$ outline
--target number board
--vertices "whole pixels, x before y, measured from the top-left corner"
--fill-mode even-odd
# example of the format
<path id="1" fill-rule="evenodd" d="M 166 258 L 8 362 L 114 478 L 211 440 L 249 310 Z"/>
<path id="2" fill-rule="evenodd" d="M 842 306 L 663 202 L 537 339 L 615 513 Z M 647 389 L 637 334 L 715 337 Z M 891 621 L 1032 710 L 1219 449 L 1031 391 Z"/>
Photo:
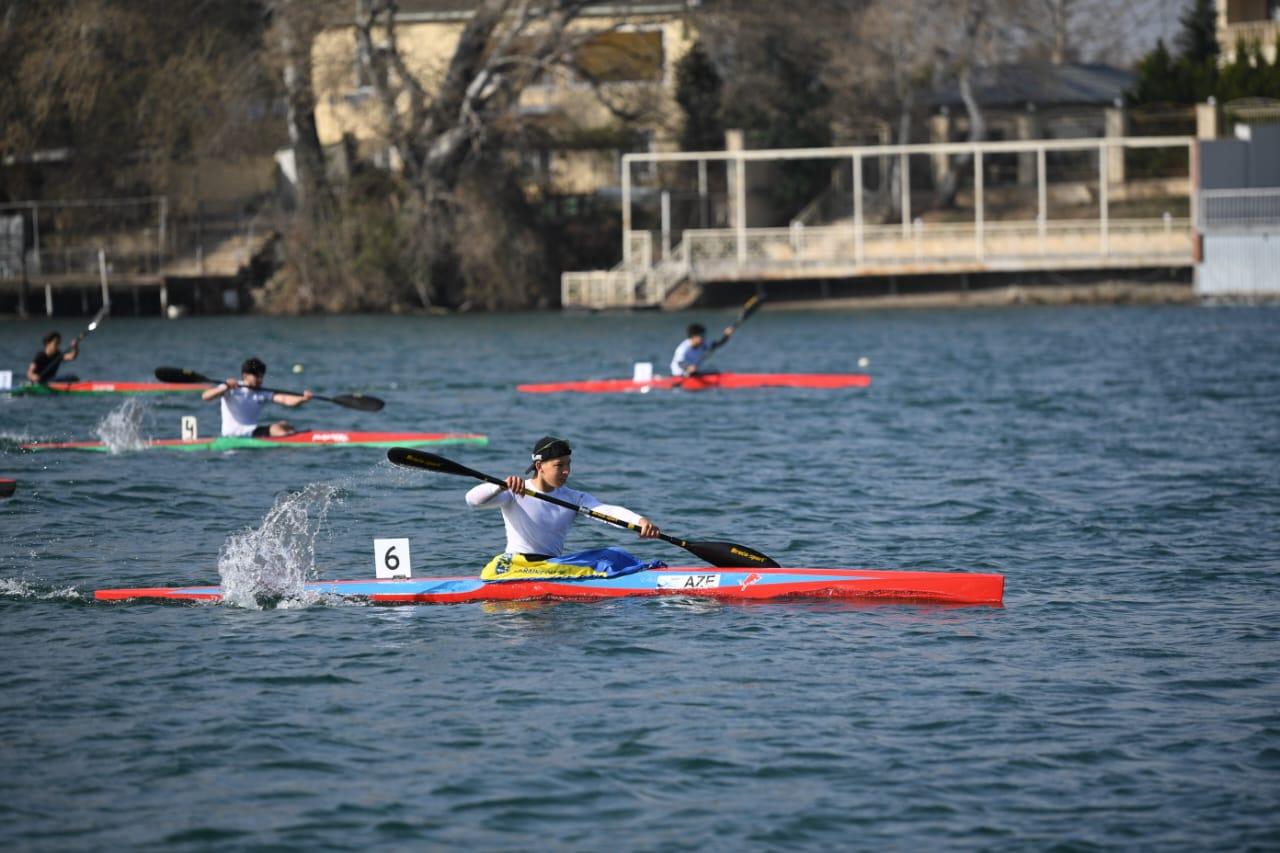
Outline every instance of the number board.
<path id="1" fill-rule="evenodd" d="M 408 538 L 375 538 L 374 543 L 376 577 L 380 579 L 401 578 L 411 578 L 410 542 Z"/>

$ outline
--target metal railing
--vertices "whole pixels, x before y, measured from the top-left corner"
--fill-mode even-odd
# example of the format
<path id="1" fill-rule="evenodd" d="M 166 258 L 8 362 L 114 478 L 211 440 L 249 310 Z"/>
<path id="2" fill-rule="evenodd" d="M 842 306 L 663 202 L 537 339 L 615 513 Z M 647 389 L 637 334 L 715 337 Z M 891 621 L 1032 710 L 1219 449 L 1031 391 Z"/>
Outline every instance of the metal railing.
<path id="1" fill-rule="evenodd" d="M 1280 231 L 1280 188 L 1263 188 L 1259 189 L 1235 189 L 1205 190 L 1200 193 L 1197 224 L 1200 230 L 1207 232 L 1218 230 L 1261 230 Z"/>
<path id="2" fill-rule="evenodd" d="M 1162 197 L 1189 199 L 1193 218 L 1198 217 L 1190 176 L 1195 155 L 1193 137 L 1113 137 L 1088 139 L 1046 139 L 802 149 L 635 153 L 624 155 L 622 177 L 623 263 L 608 273 L 566 273 L 561 283 L 564 305 L 580 304 L 590 280 L 593 301 L 615 292 L 618 306 L 657 305 L 687 278 L 695 282 L 898 274 L 964 273 L 997 269 L 1001 271 L 1191 265 L 1194 257 L 1191 222 L 1168 214 L 1142 219 L 1114 218 L 1112 206 L 1130 202 L 1134 183 L 1126 178 L 1126 154 L 1151 158 L 1161 165 Z M 689 222 L 668 224 L 665 207 L 661 231 L 636 226 L 633 201 L 657 188 L 632 186 L 632 168 L 679 163 L 696 163 L 700 175 L 710 163 L 724 164 L 728 228 L 688 228 Z M 751 227 L 747 165 L 800 160 L 848 163 L 852 187 L 826 191 L 786 228 Z M 916 193 L 912 170 L 946 171 L 967 160 L 960 194 L 972 208 L 972 219 L 964 222 L 927 222 L 933 212 L 950 212 L 945 202 Z M 988 212 L 1009 208 L 1001 188 L 987 187 L 988 166 L 1016 157 L 1028 167 L 1030 179 L 1019 189 L 1027 198 L 1020 218 L 1012 221 L 991 220 Z M 896 160 L 898 172 L 894 224 L 869 224 L 879 217 L 866 192 L 863 164 Z M 1051 197 L 1054 205 L 1097 210 L 1096 219 L 1049 219 Z M 1082 198 L 1063 202 L 1058 198 L 1066 176 Z M 846 220 L 820 222 L 838 210 L 853 213 Z M 1072 170 L 1077 159 L 1087 168 L 1077 176 Z M 680 170 L 671 170 L 669 178 L 679 182 Z M 1172 151 L 1172 156 L 1157 155 L 1157 148 Z M 674 249 L 667 248 L 673 236 L 680 240 Z M 913 211 L 913 204 L 935 205 Z"/>

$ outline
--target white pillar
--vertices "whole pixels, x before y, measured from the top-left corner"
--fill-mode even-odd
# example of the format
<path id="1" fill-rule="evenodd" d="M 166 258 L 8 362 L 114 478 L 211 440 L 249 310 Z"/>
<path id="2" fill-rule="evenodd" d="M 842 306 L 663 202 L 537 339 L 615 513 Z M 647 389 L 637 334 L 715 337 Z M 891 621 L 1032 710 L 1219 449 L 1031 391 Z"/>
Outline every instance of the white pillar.
<path id="1" fill-rule="evenodd" d="M 1109 213 L 1108 186 L 1109 180 L 1108 171 L 1109 147 L 1105 140 L 1099 144 L 1098 152 L 1099 158 L 1099 178 L 1100 251 L 1103 256 L 1109 254 Z"/>
<path id="2" fill-rule="evenodd" d="M 665 261 L 670 254 L 671 242 L 670 243 L 671 231 L 670 200 L 670 194 L 668 190 L 663 190 L 660 195 L 661 209 L 661 235 L 662 257 Z"/>
<path id="3" fill-rule="evenodd" d="M 622 191 L 622 247 L 623 269 L 629 271 L 631 267 L 631 228 L 632 224 L 631 201 L 630 164 L 628 157 L 624 155 L 622 161 L 622 173 L 621 177 Z"/>
<path id="4" fill-rule="evenodd" d="M 853 158 L 853 196 L 855 261 L 860 267 L 863 263 L 864 257 L 863 191 L 862 158 L 861 154 L 855 154 Z"/>
<path id="5" fill-rule="evenodd" d="M 910 181 L 909 166 L 909 155 L 904 152 L 900 154 L 900 181 L 902 216 L 902 233 L 904 238 L 909 238 L 911 229 Z"/>
<path id="6" fill-rule="evenodd" d="M 975 146 L 973 159 L 974 165 L 974 192 L 975 214 L 975 243 L 976 257 L 981 261 L 985 256 L 984 221 L 984 184 L 982 151 Z"/>
<path id="7" fill-rule="evenodd" d="M 697 164 L 698 189 L 699 197 L 699 227 L 704 228 L 709 227 L 708 192 L 707 163 L 705 159 L 698 159 Z"/>
<path id="8" fill-rule="evenodd" d="M 746 236 L 746 203 L 745 180 L 745 161 L 740 151 L 736 154 L 735 163 L 736 184 L 735 191 L 735 225 L 737 240 L 737 258 L 740 265 L 745 264 L 747 259 Z"/>
<path id="9" fill-rule="evenodd" d="M 1037 150 L 1038 198 L 1038 232 L 1042 243 L 1040 251 L 1044 251 L 1043 241 L 1046 235 L 1047 227 L 1047 200 L 1046 151 L 1042 144 Z"/>

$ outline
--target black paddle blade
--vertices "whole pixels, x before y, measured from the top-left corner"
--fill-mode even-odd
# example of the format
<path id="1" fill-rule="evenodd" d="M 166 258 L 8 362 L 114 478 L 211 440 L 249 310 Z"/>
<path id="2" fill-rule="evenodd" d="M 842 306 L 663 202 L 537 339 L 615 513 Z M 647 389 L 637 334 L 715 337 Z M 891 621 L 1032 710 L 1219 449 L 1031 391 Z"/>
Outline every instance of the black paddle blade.
<path id="1" fill-rule="evenodd" d="M 341 395 L 329 398 L 331 402 L 349 408 L 362 411 L 373 412 L 379 411 L 385 407 L 384 401 L 378 398 L 357 393 L 349 395 Z"/>
<path id="2" fill-rule="evenodd" d="M 698 542 L 684 542 L 680 545 L 691 553 L 714 566 L 724 568 L 780 568 L 779 564 L 760 551 L 735 543 L 715 541 L 700 541 Z"/>
<path id="3" fill-rule="evenodd" d="M 387 458 L 395 464 L 447 474 L 470 477 L 488 482 L 501 483 L 501 481 L 436 454 L 416 449 L 396 447 L 388 449 Z"/>
<path id="4" fill-rule="evenodd" d="M 9 479 L 0 479 L 0 498 L 6 498 L 11 496 L 15 493 L 16 487 L 16 481 Z"/>
<path id="5" fill-rule="evenodd" d="M 170 367 L 158 367 L 154 372 L 157 379 L 167 383 L 207 383 L 216 384 L 212 379 L 189 369 Z"/>

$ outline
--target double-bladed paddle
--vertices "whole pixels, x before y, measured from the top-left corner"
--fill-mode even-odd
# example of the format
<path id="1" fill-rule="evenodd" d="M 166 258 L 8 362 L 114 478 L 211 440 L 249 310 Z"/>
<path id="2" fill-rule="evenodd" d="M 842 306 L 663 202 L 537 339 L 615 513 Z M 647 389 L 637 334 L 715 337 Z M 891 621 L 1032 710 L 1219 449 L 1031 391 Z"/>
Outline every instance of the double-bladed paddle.
<path id="1" fill-rule="evenodd" d="M 339 395 L 335 397 L 329 397 L 313 394 L 312 399 L 330 402 L 344 407 L 362 411 L 375 412 L 381 410 L 385 405 L 384 401 L 378 398 L 357 393 L 348 395 Z M 160 367 L 155 370 L 155 375 L 161 382 L 176 383 L 205 383 L 215 385 L 221 384 L 220 380 L 215 380 L 189 369 L 168 367 Z M 254 389 L 272 393 L 287 394 L 295 396 L 303 396 L 300 392 L 261 387 Z"/>
<path id="2" fill-rule="evenodd" d="M 98 327 L 109 312 L 110 304 L 106 303 L 100 309 L 90 322 L 85 330 L 78 335 L 74 340 L 76 344 L 88 337 Z M 46 381 L 46 378 L 52 376 L 64 361 L 64 354 L 60 352 L 57 357 L 46 366 L 40 373 L 37 381 L 42 383 Z M 68 377 L 62 381 L 72 381 Z"/>
<path id="3" fill-rule="evenodd" d="M 715 541 L 689 541 L 660 533 L 658 538 L 682 548 L 714 566 L 725 568 L 757 567 L 762 568 L 779 568 L 778 563 L 757 550 L 735 543 Z M 434 453 L 406 448 L 396 447 L 388 450 L 388 459 L 395 464 L 448 474 L 469 477 L 506 488 L 506 483 L 502 480 L 467 467 Z M 543 493 L 527 489 L 522 489 L 522 494 L 558 505 L 603 522 L 639 532 L 639 526 Z"/>

